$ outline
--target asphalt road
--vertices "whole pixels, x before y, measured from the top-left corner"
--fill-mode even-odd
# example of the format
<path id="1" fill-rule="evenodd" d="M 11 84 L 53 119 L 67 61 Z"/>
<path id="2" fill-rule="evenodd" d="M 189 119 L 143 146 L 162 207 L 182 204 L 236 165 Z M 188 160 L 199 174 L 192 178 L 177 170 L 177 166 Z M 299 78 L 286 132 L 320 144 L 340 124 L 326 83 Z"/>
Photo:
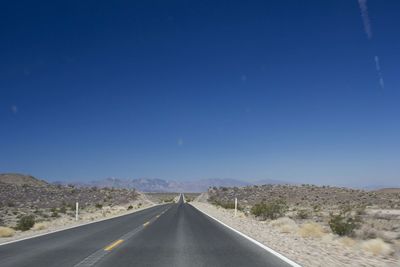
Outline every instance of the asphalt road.
<path id="1" fill-rule="evenodd" d="M 0 246 L 0 266 L 4 267 L 11 266 L 58 266 L 108 266 L 202 266 L 269 266 L 286 267 L 290 265 L 244 238 L 211 219 L 180 199 L 179 203 L 157 206 L 128 215 L 59 232 L 35 238 Z"/>

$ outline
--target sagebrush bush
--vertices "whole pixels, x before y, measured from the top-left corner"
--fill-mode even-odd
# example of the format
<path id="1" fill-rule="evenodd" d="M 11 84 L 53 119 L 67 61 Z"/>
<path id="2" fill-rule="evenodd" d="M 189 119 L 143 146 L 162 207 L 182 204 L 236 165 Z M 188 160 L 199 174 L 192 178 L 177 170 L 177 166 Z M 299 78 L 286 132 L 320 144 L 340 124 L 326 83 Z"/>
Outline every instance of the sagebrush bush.
<path id="1" fill-rule="evenodd" d="M 288 210 L 288 206 L 284 200 L 274 200 L 276 201 L 266 202 L 262 202 L 254 205 L 251 209 L 251 213 L 257 217 L 261 217 L 264 220 L 269 219 L 274 220 L 280 217 L 283 217 L 287 211 Z"/>
<path id="2" fill-rule="evenodd" d="M 340 236 L 352 236 L 354 233 L 355 229 L 359 228 L 361 223 L 361 219 L 357 216 L 353 216 L 350 211 L 343 211 L 338 214 L 334 215 L 332 213 L 329 221 L 329 225 L 333 233 L 334 233 Z"/>
<path id="3" fill-rule="evenodd" d="M 35 219 L 33 215 L 26 215 L 24 216 L 23 216 L 18 220 L 16 228 L 17 230 L 26 231 L 30 229 L 34 226 L 35 222 Z"/>

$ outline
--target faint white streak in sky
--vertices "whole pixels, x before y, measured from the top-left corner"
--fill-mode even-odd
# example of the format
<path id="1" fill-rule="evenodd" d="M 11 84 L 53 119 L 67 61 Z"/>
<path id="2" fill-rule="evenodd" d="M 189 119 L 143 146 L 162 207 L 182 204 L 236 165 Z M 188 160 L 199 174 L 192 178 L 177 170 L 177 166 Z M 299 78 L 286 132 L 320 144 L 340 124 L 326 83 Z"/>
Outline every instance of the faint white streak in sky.
<path id="1" fill-rule="evenodd" d="M 358 0 L 359 6 L 361 11 L 362 21 L 363 19 L 364 29 L 366 34 L 369 40 L 370 39 L 372 38 L 372 33 L 370 20 L 368 12 L 367 4 L 367 0 Z"/>
<path id="2" fill-rule="evenodd" d="M 178 146 L 183 146 L 183 139 L 181 138 L 179 138 L 177 142 Z"/>
<path id="3" fill-rule="evenodd" d="M 17 114 L 18 110 L 18 107 L 16 105 L 12 105 L 11 107 L 11 111 L 13 114 Z"/>
<path id="4" fill-rule="evenodd" d="M 374 57 L 376 68 L 376 70 L 378 74 L 379 80 L 379 84 L 382 89 L 384 89 L 385 86 L 381 70 L 380 61 L 378 56 L 376 56 Z"/>
<path id="5" fill-rule="evenodd" d="M 11 108 L 12 113 L 15 114 L 18 112 L 18 107 L 16 105 L 12 105 Z"/>
<path id="6" fill-rule="evenodd" d="M 379 71 L 381 70 L 380 65 L 379 58 L 380 57 L 376 56 L 374 58 L 376 66 L 376 70 Z"/>

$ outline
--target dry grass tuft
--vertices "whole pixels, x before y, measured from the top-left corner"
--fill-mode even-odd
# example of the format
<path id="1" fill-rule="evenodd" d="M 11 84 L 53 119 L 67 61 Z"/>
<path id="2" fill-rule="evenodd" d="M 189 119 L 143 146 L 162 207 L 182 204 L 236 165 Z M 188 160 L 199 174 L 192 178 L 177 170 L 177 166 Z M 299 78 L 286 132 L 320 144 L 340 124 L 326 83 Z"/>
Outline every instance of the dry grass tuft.
<path id="1" fill-rule="evenodd" d="M 269 224 L 270 226 L 278 228 L 280 232 L 285 233 L 293 233 L 297 231 L 298 229 L 296 222 L 289 218 L 285 217 L 271 221 Z"/>
<path id="2" fill-rule="evenodd" d="M 349 237 L 343 237 L 338 240 L 339 242 L 347 247 L 353 247 L 355 246 L 357 242 L 353 239 Z"/>
<path id="3" fill-rule="evenodd" d="M 378 238 L 377 239 L 373 239 L 365 241 L 361 244 L 361 248 L 375 255 L 388 255 L 392 253 L 392 249 L 390 245 L 389 244 L 384 242 L 382 239 Z"/>
<path id="4" fill-rule="evenodd" d="M 41 223 L 35 223 L 34 227 L 33 225 L 33 230 L 43 230 L 47 228 L 48 226 L 48 224 L 44 222 L 39 222 Z"/>
<path id="5" fill-rule="evenodd" d="M 299 230 L 298 232 L 300 236 L 305 237 L 315 237 L 319 238 L 324 236 L 326 234 L 323 229 L 322 226 L 316 223 L 307 223 L 303 225 L 302 225 Z"/>
<path id="6" fill-rule="evenodd" d="M 7 227 L 0 227 L 0 237 L 10 237 L 14 236 L 15 232 L 15 230 L 11 228 Z"/>

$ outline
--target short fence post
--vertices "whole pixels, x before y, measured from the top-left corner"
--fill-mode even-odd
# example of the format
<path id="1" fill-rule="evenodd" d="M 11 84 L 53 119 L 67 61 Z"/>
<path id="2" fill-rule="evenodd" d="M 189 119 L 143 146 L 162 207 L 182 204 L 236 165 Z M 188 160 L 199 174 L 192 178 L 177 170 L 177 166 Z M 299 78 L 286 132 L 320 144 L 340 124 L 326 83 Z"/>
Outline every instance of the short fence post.
<path id="1" fill-rule="evenodd" d="M 78 221 L 79 209 L 79 204 L 80 203 L 76 202 L 76 212 L 75 217 L 76 221 Z"/>
<path id="2" fill-rule="evenodd" d="M 235 198 L 235 218 L 237 215 L 237 198 Z"/>

